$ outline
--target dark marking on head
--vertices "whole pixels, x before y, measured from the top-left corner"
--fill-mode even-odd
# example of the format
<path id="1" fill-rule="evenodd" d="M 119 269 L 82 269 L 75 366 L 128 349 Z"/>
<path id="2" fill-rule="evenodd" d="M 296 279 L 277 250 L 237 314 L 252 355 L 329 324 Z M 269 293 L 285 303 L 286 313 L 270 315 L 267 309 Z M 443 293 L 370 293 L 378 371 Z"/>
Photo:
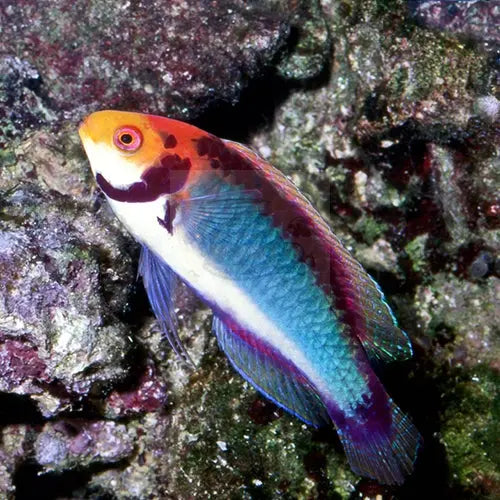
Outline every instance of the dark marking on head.
<path id="1" fill-rule="evenodd" d="M 136 182 L 124 189 L 114 187 L 100 174 L 96 174 L 96 181 L 105 194 L 116 201 L 137 203 L 142 202 L 150 202 L 155 200 L 165 194 L 172 194 L 180 190 L 185 184 L 192 164 L 188 158 L 182 158 L 176 154 L 174 155 L 166 155 L 161 158 L 159 166 L 154 166 L 149 168 L 142 174 L 140 182 Z"/>
<path id="2" fill-rule="evenodd" d="M 196 145 L 197 151 L 199 156 L 203 156 L 208 155 L 210 142 L 211 138 L 207 137 L 202 137 L 196 140 Z"/>
<path id="3" fill-rule="evenodd" d="M 213 136 L 204 136 L 196 140 L 196 148 L 199 156 L 207 156 L 213 169 L 221 169 L 223 175 L 231 175 L 237 172 L 248 172 L 248 179 L 252 178 L 252 182 L 257 182 L 251 162 L 237 151 L 230 148 L 221 140 Z M 245 184 L 236 179 L 237 175 L 234 180 L 239 184 Z"/>
<path id="4" fill-rule="evenodd" d="M 173 221 L 175 217 L 176 213 L 176 204 L 171 202 L 171 201 L 167 199 L 165 207 L 165 214 L 163 219 L 157 217 L 158 223 L 163 227 L 172 235 L 173 233 Z"/>
<path id="5" fill-rule="evenodd" d="M 186 182 L 191 166 L 191 161 L 187 158 L 181 158 L 176 154 L 174 155 L 165 155 L 160 161 L 161 166 L 158 171 L 150 169 L 143 174 L 142 178 L 150 185 L 156 185 L 161 194 L 171 194 L 180 190 Z"/>
<path id="6" fill-rule="evenodd" d="M 210 162 L 211 168 L 216 169 L 220 169 L 222 166 L 220 161 L 216 159 L 211 159 Z"/>
<path id="7" fill-rule="evenodd" d="M 163 139 L 163 144 L 165 149 L 169 149 L 174 148 L 177 146 L 177 140 L 175 136 L 171 134 L 169 134 L 167 135 L 162 137 Z"/>

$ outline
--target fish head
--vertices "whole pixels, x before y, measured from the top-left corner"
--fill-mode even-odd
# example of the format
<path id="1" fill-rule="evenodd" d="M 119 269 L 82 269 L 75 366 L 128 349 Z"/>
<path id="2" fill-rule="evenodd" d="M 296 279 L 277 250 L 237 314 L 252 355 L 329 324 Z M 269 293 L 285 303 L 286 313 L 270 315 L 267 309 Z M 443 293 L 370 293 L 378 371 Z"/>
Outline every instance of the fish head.
<path id="1" fill-rule="evenodd" d="M 160 137 L 152 129 L 146 115 L 119 111 L 104 110 L 93 113 L 84 120 L 79 129 L 79 134 L 90 163 L 94 175 L 101 174 L 114 186 L 118 187 L 139 181 L 144 170 L 155 163 L 161 143 Z"/>
<path id="2" fill-rule="evenodd" d="M 198 129 L 182 122 L 167 118 L 139 113 L 110 110 L 96 111 L 85 118 L 79 128 L 79 134 L 95 177 L 101 176 L 115 189 L 126 189 L 135 183 L 143 182 L 150 170 L 164 166 L 164 171 L 182 165 L 191 171 L 191 160 L 196 153 L 193 139 L 197 134 Z M 182 172 L 184 183 L 188 180 L 187 172 Z M 177 183 L 176 188 L 184 187 L 183 183 Z"/>

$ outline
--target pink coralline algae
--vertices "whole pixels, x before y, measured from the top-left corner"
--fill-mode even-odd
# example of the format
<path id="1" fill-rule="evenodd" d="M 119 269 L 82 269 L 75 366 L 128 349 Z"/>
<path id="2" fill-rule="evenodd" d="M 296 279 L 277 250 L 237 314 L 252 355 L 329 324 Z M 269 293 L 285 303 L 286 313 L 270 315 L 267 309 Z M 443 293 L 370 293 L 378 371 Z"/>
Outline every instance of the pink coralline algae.
<path id="1" fill-rule="evenodd" d="M 479 41 L 495 44 L 500 44 L 500 2 L 496 0 L 414 0 L 409 3 L 416 18 L 424 25 L 433 28 L 439 29 Z"/>
<path id="2" fill-rule="evenodd" d="M 117 390 L 113 391 L 109 396 L 106 401 L 108 412 L 115 417 L 117 416 L 121 417 L 155 411 L 162 407 L 165 403 L 167 398 L 166 391 L 166 385 L 158 375 L 156 370 L 152 364 L 149 364 L 139 379 L 137 386 L 130 390 L 121 391 Z"/>
<path id="3" fill-rule="evenodd" d="M 6 340 L 2 342 L 0 332 L 0 391 L 7 392 L 27 392 L 34 393 L 41 392 L 41 388 L 37 388 L 36 384 L 50 380 L 46 373 L 46 364 L 39 357 L 35 349 L 24 343 L 16 340 Z"/>
<path id="4" fill-rule="evenodd" d="M 258 73 L 263 63 L 270 62 L 283 43 L 288 33 L 287 11 L 273 8 L 265 1 L 248 2 L 244 0 L 194 1 L 184 2 L 165 0 L 141 2 L 100 2 L 53 0 L 7 0 L 0 3 L 0 22 L 2 29 L 0 56 L 15 56 L 36 68 L 42 76 L 44 96 L 52 109 L 81 116 L 98 107 L 124 107 L 167 113 L 186 117 L 195 115 L 214 99 L 234 101 L 248 80 Z"/>

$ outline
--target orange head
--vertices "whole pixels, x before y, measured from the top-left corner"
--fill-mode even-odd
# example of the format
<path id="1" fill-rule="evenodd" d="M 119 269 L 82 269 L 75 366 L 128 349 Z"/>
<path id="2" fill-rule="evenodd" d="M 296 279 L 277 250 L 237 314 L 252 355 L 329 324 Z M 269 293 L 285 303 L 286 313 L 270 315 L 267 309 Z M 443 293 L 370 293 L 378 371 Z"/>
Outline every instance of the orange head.
<path id="1" fill-rule="evenodd" d="M 159 167 L 165 158 L 178 158 L 185 161 L 197 159 L 195 140 L 207 134 L 191 125 L 163 117 L 129 112 L 105 110 L 93 113 L 84 120 L 79 129 L 80 136 L 95 176 L 102 176 L 112 187 L 120 189 L 141 181 L 145 173 L 153 167 Z M 193 165 L 188 175 L 192 178 L 195 173 L 197 165 Z"/>

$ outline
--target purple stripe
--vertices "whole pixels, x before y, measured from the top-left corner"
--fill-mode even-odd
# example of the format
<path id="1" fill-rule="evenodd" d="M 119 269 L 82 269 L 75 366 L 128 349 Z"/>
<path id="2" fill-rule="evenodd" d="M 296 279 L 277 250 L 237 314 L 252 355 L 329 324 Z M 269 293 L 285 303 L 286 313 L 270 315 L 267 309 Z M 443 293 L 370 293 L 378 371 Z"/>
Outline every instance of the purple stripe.
<path id="1" fill-rule="evenodd" d="M 163 195 L 177 192 L 184 186 L 187 180 L 191 166 L 191 161 L 187 158 L 182 158 L 176 154 L 173 155 L 169 154 L 163 156 L 160 161 L 160 165 L 151 167 L 145 170 L 141 176 L 141 181 L 132 184 L 125 189 L 115 188 L 100 172 L 96 176 L 96 180 L 99 186 L 107 196 L 117 201 L 130 203 L 151 202 Z"/>
<path id="2" fill-rule="evenodd" d="M 346 417 L 344 412 L 338 407 L 335 401 L 331 400 L 325 401 L 330 416 L 338 428 L 349 433 L 352 438 L 362 440 L 366 433 L 373 433 L 382 431 L 389 432 L 392 425 L 392 414 L 390 404 L 390 399 L 382 384 L 372 369 L 364 350 L 360 348 L 356 351 L 355 358 L 356 364 L 359 370 L 365 375 L 365 379 L 369 389 L 363 396 L 363 402 L 356 407 L 354 417 Z"/>
<path id="3" fill-rule="evenodd" d="M 325 235 L 307 210 L 302 207 L 300 202 L 289 199 L 283 191 L 262 172 L 254 167 L 252 161 L 236 150 L 229 147 L 221 140 L 213 136 L 205 136 L 197 140 L 197 151 L 200 156 L 206 156 L 212 163 L 217 162 L 217 170 L 230 182 L 258 192 L 262 201 L 264 213 L 272 217 L 273 224 L 281 229 L 283 236 L 291 241 L 301 260 L 307 263 L 314 273 L 318 284 L 327 296 L 334 298 L 335 309 L 342 312 L 340 320 L 349 326 L 352 335 L 361 338 L 366 335 L 366 326 L 363 313 L 356 299 L 356 293 L 352 286 L 353 277 L 340 252 L 325 239 Z"/>
<path id="4" fill-rule="evenodd" d="M 311 384 L 305 374 L 293 363 L 281 355 L 275 348 L 265 341 L 257 337 L 244 329 L 239 325 L 230 317 L 226 314 L 222 314 L 218 317 L 223 318 L 224 323 L 234 334 L 260 353 L 262 353 L 284 372 L 294 377 L 294 379 L 303 384 L 310 386 Z"/>
<path id="5" fill-rule="evenodd" d="M 362 440 L 366 433 L 389 432 L 392 424 L 392 414 L 390 410 L 389 398 L 384 388 L 372 370 L 364 353 L 361 349 L 355 359 L 361 371 L 368 374 L 367 381 L 369 392 L 365 395 L 364 400 L 356 409 L 354 417 L 346 417 L 344 411 L 326 394 L 321 393 L 321 397 L 330 417 L 338 428 L 345 432 L 347 431 L 353 440 Z M 299 383 L 309 387 L 313 387 L 307 376 L 293 363 L 284 357 L 272 346 L 244 329 L 227 314 L 219 313 L 225 324 L 234 334 L 253 348 L 262 353 L 271 360 L 281 370 L 293 378 Z"/>

